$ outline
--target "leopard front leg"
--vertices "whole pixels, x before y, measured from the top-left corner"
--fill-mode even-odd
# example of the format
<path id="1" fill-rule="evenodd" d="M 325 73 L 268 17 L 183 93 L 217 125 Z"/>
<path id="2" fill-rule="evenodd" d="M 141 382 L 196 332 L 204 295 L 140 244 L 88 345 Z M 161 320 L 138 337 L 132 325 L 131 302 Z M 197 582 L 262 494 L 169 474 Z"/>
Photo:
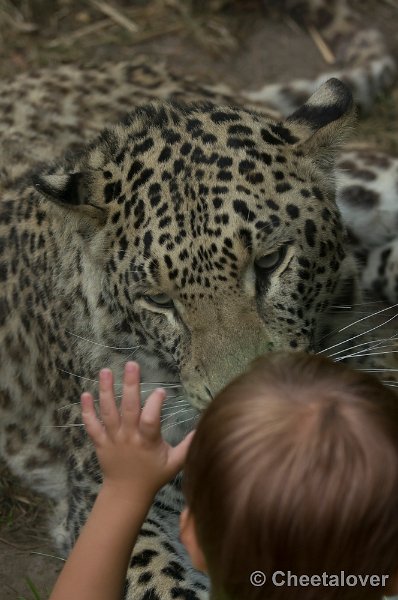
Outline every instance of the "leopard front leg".
<path id="1" fill-rule="evenodd" d="M 204 600 L 208 598 L 208 580 L 206 576 L 192 567 L 190 560 L 182 544 L 179 540 L 179 516 L 183 503 L 183 498 L 181 492 L 175 484 L 169 484 L 159 492 L 142 528 L 132 556 L 127 578 L 125 592 L 125 600 L 168 600 L 172 599 L 189 600 Z"/>
<path id="2" fill-rule="evenodd" d="M 125 600 L 168 600 L 172 599 L 195 600 L 204 600 L 208 598 L 208 581 L 206 576 L 193 568 L 182 544 L 179 540 L 179 516 L 184 503 L 180 483 L 180 476 L 175 481 L 167 485 L 158 493 L 142 527 L 130 561 L 125 587 Z M 100 470 L 94 450 L 87 443 L 76 449 L 76 440 L 86 438 L 85 433 L 82 431 L 73 435 L 75 448 L 69 459 L 69 471 L 68 484 L 69 492 L 66 522 L 54 530 L 64 554 L 69 554 L 92 507 L 101 482 Z"/>

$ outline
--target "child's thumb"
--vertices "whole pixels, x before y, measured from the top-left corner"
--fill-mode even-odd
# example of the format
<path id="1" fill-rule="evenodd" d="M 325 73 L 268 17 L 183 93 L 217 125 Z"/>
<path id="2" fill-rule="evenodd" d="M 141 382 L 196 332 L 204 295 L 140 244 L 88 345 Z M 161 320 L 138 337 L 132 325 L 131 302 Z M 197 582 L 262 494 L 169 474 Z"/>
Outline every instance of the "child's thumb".
<path id="1" fill-rule="evenodd" d="M 176 473 L 182 469 L 184 465 L 188 451 L 190 445 L 195 433 L 195 430 L 193 430 L 176 446 L 171 449 L 169 457 L 169 465 L 172 470 Z"/>

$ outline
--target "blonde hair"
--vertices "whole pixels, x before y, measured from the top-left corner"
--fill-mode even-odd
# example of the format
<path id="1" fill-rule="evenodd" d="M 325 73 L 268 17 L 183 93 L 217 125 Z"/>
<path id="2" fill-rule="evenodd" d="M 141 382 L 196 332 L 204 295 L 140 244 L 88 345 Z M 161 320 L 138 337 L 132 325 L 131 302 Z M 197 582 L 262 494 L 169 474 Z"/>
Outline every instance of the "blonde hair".
<path id="1" fill-rule="evenodd" d="M 250 585 L 250 573 L 258 569 L 269 575 L 278 570 L 306 575 L 345 572 L 357 575 L 393 575 L 398 568 L 398 399 L 394 392 L 366 373 L 351 370 L 322 357 L 296 353 L 274 353 L 255 361 L 249 371 L 230 383 L 213 401 L 201 419 L 189 451 L 184 474 L 184 490 L 188 506 L 194 517 L 199 542 L 206 557 L 215 597 L 224 596 L 238 600 L 296 598 L 301 600 L 337 598 L 341 600 L 380 598 L 383 592 L 377 588 L 296 587 L 275 587 L 269 577 L 263 587 Z"/>

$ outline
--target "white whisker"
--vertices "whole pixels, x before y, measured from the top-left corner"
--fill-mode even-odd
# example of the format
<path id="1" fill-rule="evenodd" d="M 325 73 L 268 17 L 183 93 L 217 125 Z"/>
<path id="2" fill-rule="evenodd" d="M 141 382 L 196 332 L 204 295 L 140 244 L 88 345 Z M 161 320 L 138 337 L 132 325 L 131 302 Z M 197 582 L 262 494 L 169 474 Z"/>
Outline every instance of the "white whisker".
<path id="1" fill-rule="evenodd" d="M 374 372 L 398 372 L 398 369 L 390 368 L 375 368 L 371 367 L 366 369 L 359 368 L 355 369 L 359 371 Z"/>
<path id="2" fill-rule="evenodd" d="M 158 382 L 141 382 L 139 386 L 146 386 L 163 387 L 168 389 L 177 388 L 182 388 L 181 384 L 166 383 Z M 95 383 L 99 383 L 98 379 L 89 378 L 69 371 L 61 368 L 57 368 L 58 371 L 65 373 L 74 377 Z M 114 386 L 117 387 L 122 387 L 124 383 L 116 383 L 115 381 Z M 152 390 L 146 390 L 140 389 L 144 393 Z"/>
<path id="3" fill-rule="evenodd" d="M 348 328 L 353 326 L 371 317 L 373 317 L 384 312 L 392 309 L 398 306 L 398 302 L 396 304 L 389 306 L 364 317 L 358 320 L 353 322 L 339 330 L 340 333 Z"/>
<path id="4" fill-rule="evenodd" d="M 56 425 L 42 425 L 41 428 L 60 428 L 79 427 L 84 427 L 84 423 L 77 423 L 79 424 L 74 424 Z"/>
<path id="5" fill-rule="evenodd" d="M 374 326 L 374 327 L 345 340 L 335 344 L 319 352 L 321 353 L 325 353 L 330 350 L 341 345 L 346 344 L 355 339 L 362 336 L 370 333 L 375 330 L 380 328 L 387 324 L 393 320 L 398 316 L 397 314 L 395 314 L 387 320 L 385 321 L 381 324 Z M 339 332 L 343 331 L 346 327 L 344 328 L 339 330 Z"/>
<path id="6" fill-rule="evenodd" d="M 162 430 L 163 433 L 172 427 L 174 427 L 182 425 L 184 423 L 186 423 L 195 419 L 196 417 L 197 419 L 197 415 L 196 415 L 194 416 L 193 416 L 188 419 L 181 421 L 176 422 L 178 423 L 173 423 L 169 425 L 165 428 L 163 429 Z"/>
<path id="7" fill-rule="evenodd" d="M 361 307 L 370 305 L 375 304 L 380 304 L 380 303 L 379 299 L 375 301 L 355 303 L 351 305 L 331 305 L 330 309 L 331 308 L 346 309 L 350 310 L 354 307 Z"/>
<path id="8" fill-rule="evenodd" d="M 378 340 L 371 340 L 357 344 L 348 348 L 345 348 L 338 351 L 332 354 L 329 354 L 328 357 L 331 358 L 348 351 L 362 346 L 366 346 L 373 345 L 372 348 L 365 348 L 365 350 L 377 348 L 380 344 L 384 342 L 384 341 L 397 340 L 398 338 L 397 336 L 392 336 L 388 338 L 382 338 Z M 396 347 L 396 343 L 392 348 Z"/>
<path id="9" fill-rule="evenodd" d="M 374 312 L 366 315 L 360 319 L 356 321 L 352 322 L 344 327 L 339 329 L 335 329 L 325 335 L 319 339 L 318 343 L 319 343 L 328 338 L 336 334 L 341 332 L 350 327 L 369 318 L 374 317 L 382 312 L 387 311 L 393 308 L 398 305 L 393 305 L 378 311 Z M 321 352 L 326 352 L 335 346 L 330 347 L 320 351 Z M 379 304 L 379 301 L 374 303 Z M 344 340 L 341 344 L 345 343 Z M 354 337 L 350 339 L 355 339 Z M 368 303 L 371 304 L 373 303 Z"/>
<path id="10" fill-rule="evenodd" d="M 74 377 L 77 378 L 96 383 L 98 383 L 98 380 L 82 376 L 68 371 L 60 368 L 57 368 L 58 371 L 65 373 Z"/>
<path id="11" fill-rule="evenodd" d="M 30 554 L 32 554 L 56 559 L 61 561 L 66 562 L 67 559 L 55 555 L 49 554 L 44 553 L 35 551 L 31 551 Z"/>
<path id="12" fill-rule="evenodd" d="M 68 330 L 65 330 L 66 333 L 75 337 L 83 340 L 95 345 L 105 348 L 117 350 L 134 350 L 138 348 L 140 348 L 140 346 L 128 347 L 117 347 L 104 344 L 100 343 L 74 333 Z"/>
<path id="13" fill-rule="evenodd" d="M 60 411 L 64 410 L 73 406 L 81 404 L 80 403 L 80 401 L 77 401 L 57 408 L 56 410 L 57 412 Z M 98 402 L 98 400 L 94 399 L 94 402 Z"/>
<path id="14" fill-rule="evenodd" d="M 338 357 L 335 362 L 338 362 L 342 360 L 346 360 L 348 358 L 360 357 L 369 356 L 376 356 L 390 354 L 394 353 L 398 353 L 398 350 L 392 350 L 385 352 L 365 353 L 356 353 L 342 357 Z"/>
<path id="15" fill-rule="evenodd" d="M 160 382 L 142 382 L 141 385 L 152 385 L 156 387 L 171 388 L 178 388 L 178 387 L 182 388 L 182 386 L 180 383 L 172 384 L 174 383 Z"/>
<path id="16" fill-rule="evenodd" d="M 170 403 L 169 405 L 167 404 L 164 405 L 162 410 L 172 410 L 172 409 L 177 407 L 180 408 L 185 405 L 190 406 L 190 404 L 188 401 L 184 400 L 181 400 Z"/>
<path id="17" fill-rule="evenodd" d="M 392 344 L 388 344 L 382 345 L 384 343 L 381 341 L 375 341 L 374 345 L 367 348 L 363 348 L 355 353 L 353 353 L 359 356 L 363 353 L 370 351 L 377 350 L 387 350 L 396 351 L 398 348 L 397 343 Z"/>
<path id="18" fill-rule="evenodd" d="M 161 418 L 161 423 L 165 422 L 165 421 L 170 419 L 176 416 L 176 415 L 185 413 L 193 409 L 191 408 L 193 407 L 185 407 L 173 413 L 167 415 Z"/>
<path id="19" fill-rule="evenodd" d="M 189 407 L 190 406 L 189 402 L 185 399 L 178 399 L 183 397 L 177 395 L 175 396 L 167 396 L 165 402 L 166 402 L 162 410 L 169 410 L 174 409 L 177 404 L 179 409 L 185 402 Z M 76 401 L 62 406 L 57 408 L 56 411 L 60 411 L 69 408 L 73 406 L 80 405 L 80 401 Z M 115 394 L 115 398 L 120 399 L 122 398 L 122 394 Z M 99 403 L 99 398 L 93 398 L 94 403 Z M 168 405 L 167 403 L 169 400 L 173 400 L 172 404 Z M 144 393 L 146 391 L 140 390 Z"/>

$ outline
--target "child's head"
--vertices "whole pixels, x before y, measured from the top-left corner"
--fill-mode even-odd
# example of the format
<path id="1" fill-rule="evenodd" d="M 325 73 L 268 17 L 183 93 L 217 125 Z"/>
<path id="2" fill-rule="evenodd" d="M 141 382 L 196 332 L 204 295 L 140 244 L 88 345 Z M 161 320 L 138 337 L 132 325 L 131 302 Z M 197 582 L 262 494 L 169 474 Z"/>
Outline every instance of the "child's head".
<path id="1" fill-rule="evenodd" d="M 200 552 L 195 547 L 195 531 L 217 597 L 226 597 L 236 600 L 295 598 L 302 600 L 315 598 L 344 600 L 354 598 L 372 599 L 382 597 L 382 590 L 372 587 L 276 587 L 271 580 L 271 574 L 277 571 L 291 572 L 299 575 L 330 574 L 389 575 L 391 580 L 398 571 L 398 399 L 394 392 L 366 373 L 353 371 L 322 357 L 293 353 L 271 355 L 256 360 L 249 371 L 232 382 L 216 397 L 200 422 L 190 448 L 185 469 L 185 492 L 188 509 L 184 516 L 183 539 L 192 551 L 197 567 L 201 566 Z M 248 579 L 254 570 L 262 570 L 268 577 L 265 586 L 255 588 Z"/>

